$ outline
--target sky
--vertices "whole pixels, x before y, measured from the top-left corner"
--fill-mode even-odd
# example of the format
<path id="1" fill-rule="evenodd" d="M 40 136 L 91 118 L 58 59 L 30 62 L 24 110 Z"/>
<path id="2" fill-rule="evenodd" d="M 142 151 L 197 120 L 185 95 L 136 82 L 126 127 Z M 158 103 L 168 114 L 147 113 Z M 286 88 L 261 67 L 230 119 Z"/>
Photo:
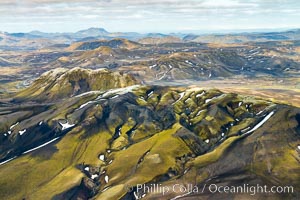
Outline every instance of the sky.
<path id="1" fill-rule="evenodd" d="M 37 30 L 45 32 L 73 32 L 91 27 L 102 27 L 111 32 L 138 32 L 142 33 L 151 32 L 159 32 L 163 33 L 178 32 L 220 32 L 248 30 L 289 29 L 300 28 L 300 0 L 84 0 L 0 0 L 0 31 L 13 32 L 28 32 L 33 30 Z"/>

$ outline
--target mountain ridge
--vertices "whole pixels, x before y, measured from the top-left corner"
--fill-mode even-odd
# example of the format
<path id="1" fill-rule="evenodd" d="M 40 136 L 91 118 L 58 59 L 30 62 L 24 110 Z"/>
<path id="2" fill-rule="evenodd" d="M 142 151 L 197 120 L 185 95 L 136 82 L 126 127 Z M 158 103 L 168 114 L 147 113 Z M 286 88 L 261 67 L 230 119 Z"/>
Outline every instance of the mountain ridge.
<path id="1" fill-rule="evenodd" d="M 75 198 L 111 199 L 134 199 L 134 196 L 152 198 L 166 198 L 160 194 L 145 193 L 136 189 L 137 184 L 161 184 L 165 186 L 193 181 L 198 185 L 214 180 L 221 184 L 227 182 L 239 184 L 252 178 L 252 184 L 282 185 L 291 184 L 298 186 L 297 175 L 299 169 L 297 144 L 300 128 L 300 109 L 294 107 L 276 104 L 268 101 L 230 93 L 225 94 L 217 90 L 204 90 L 200 88 L 188 88 L 149 86 L 136 86 L 93 93 L 89 92 L 80 97 L 76 96 L 52 102 L 47 106 L 33 105 L 25 100 L 22 107 L 9 106 L 4 109 L 18 114 L 18 118 L 11 114 L 4 114 L 9 120 L 0 122 L 0 132 L 11 131 L 5 135 L 0 134 L 0 145 L 4 148 L 0 153 L 2 163 L 0 173 L 1 195 L 7 199 L 22 198 L 31 198 L 38 199 L 42 196 L 48 199 L 65 199 L 71 196 Z M 272 199 L 277 198 L 292 198 L 300 192 L 295 187 L 296 194 L 275 194 L 271 198 L 259 193 L 260 198 Z M 12 183 L 8 186 L 4 184 L 9 179 L 26 174 L 28 178 Z M 215 197 L 212 193 L 196 194 L 190 193 L 185 198 Z M 167 193 L 168 198 L 177 198 L 185 193 Z M 29 185 L 37 189 L 31 194 L 26 193 Z M 265 182 L 264 177 L 271 175 L 275 177 Z M 40 171 L 47 171 L 47 175 L 39 176 Z M 125 190 L 126 186 L 134 188 L 130 191 Z M 277 144 L 285 148 L 276 148 Z M 45 148 L 40 146 L 49 143 Z M 19 185 L 25 185 L 18 190 Z M 232 196 L 239 197 L 240 193 Z M 239 162 L 232 162 L 236 158 Z"/>
<path id="2" fill-rule="evenodd" d="M 215 43 L 219 42 L 227 44 L 236 43 L 243 43 L 251 41 L 256 42 L 271 41 L 300 40 L 300 29 L 295 29 L 286 31 L 276 32 L 241 33 L 217 34 L 212 33 L 212 34 L 171 33 L 170 34 L 154 33 L 147 33 L 125 32 L 110 32 L 102 28 L 90 28 L 71 33 L 46 33 L 38 31 L 33 31 L 26 33 L 8 33 L 4 32 L 0 35 L 2 39 L 0 42 L 0 49 L 5 48 L 6 51 L 8 46 L 15 43 L 16 47 L 26 48 L 26 45 L 21 44 L 26 42 L 33 43 L 39 40 L 43 47 L 52 46 L 48 44 L 56 40 L 56 43 L 69 44 L 74 42 L 96 40 L 100 38 L 110 40 L 110 39 L 121 38 L 137 41 L 142 39 L 151 37 L 158 41 L 164 38 L 173 37 L 179 38 L 183 40 L 183 42 L 194 42 Z M 35 45 L 30 47 L 33 48 L 38 49 L 41 47 Z"/>

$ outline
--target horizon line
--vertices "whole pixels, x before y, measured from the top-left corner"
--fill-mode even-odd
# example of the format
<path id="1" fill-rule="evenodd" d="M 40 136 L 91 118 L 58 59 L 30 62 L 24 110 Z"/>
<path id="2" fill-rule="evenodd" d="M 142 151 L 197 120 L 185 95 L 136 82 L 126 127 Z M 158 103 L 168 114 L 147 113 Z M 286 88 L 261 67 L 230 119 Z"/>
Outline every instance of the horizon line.
<path id="1" fill-rule="evenodd" d="M 0 33 L 4 33 L 13 34 L 20 33 L 29 34 L 33 32 L 47 33 L 50 34 L 69 34 L 87 30 L 90 29 L 102 29 L 108 32 L 109 33 L 128 33 L 147 34 L 167 34 L 165 35 L 172 34 L 226 34 L 247 33 L 254 33 L 275 32 L 280 32 L 291 31 L 300 29 L 300 27 L 295 28 L 297 27 L 275 28 L 258 28 L 238 29 L 224 29 L 216 30 L 218 29 L 204 30 L 191 30 L 171 31 L 147 31 L 143 32 L 131 31 L 110 31 L 107 29 L 103 27 L 97 27 L 93 26 L 88 28 L 83 29 L 79 29 L 75 31 L 61 31 L 51 32 L 43 31 L 38 29 L 34 29 L 30 31 L 20 31 L 14 32 L 4 31 L 0 30 Z"/>

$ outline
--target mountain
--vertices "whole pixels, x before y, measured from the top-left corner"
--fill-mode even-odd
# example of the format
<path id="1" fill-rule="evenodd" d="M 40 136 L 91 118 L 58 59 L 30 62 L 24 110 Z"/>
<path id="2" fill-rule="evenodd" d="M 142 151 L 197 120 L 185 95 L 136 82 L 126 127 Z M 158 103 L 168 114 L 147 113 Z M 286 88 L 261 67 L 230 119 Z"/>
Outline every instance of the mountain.
<path id="1" fill-rule="evenodd" d="M 120 199 L 129 200 L 143 197 L 147 199 L 176 199 L 181 197 L 185 199 L 222 198 L 220 193 L 201 192 L 171 191 L 166 194 L 146 192 L 137 188 L 137 184 L 144 184 L 149 187 L 156 183 L 166 188 L 176 184 L 193 185 L 202 188 L 204 184 L 231 185 L 240 185 L 247 182 L 251 186 L 261 185 L 274 186 L 294 185 L 294 193 L 281 193 L 271 194 L 257 193 L 255 198 L 274 199 L 295 199 L 299 196 L 300 122 L 300 109 L 263 100 L 231 93 L 223 93 L 217 90 L 206 90 L 196 87 L 185 88 L 179 87 L 141 86 L 136 85 L 123 88 L 93 91 L 65 98 L 58 98 L 54 101 L 34 103 L 30 92 L 22 92 L 29 95 L 17 103 L 13 101 L 1 104 L 0 133 L 0 194 L 2 199 L 92 199 L 111 200 Z M 41 80 L 56 79 L 49 82 L 65 87 L 65 77 L 71 77 L 64 72 L 50 72 Z M 232 193 L 229 197 L 243 199 L 250 196 L 240 193 Z M 60 96 L 60 90 L 51 90 L 56 96 Z M 85 73 L 81 71 L 75 75 Z"/>
<path id="2" fill-rule="evenodd" d="M 69 68 L 76 67 L 85 67 L 83 68 L 90 67 L 100 67 L 100 68 L 106 64 L 106 62 L 113 58 L 117 53 L 117 51 L 116 50 L 106 46 L 101 46 L 97 48 L 92 50 L 82 51 L 79 52 L 75 50 L 73 53 L 67 56 L 63 56 L 59 58 L 55 61 L 49 64 L 52 67 L 58 68 L 61 67 L 65 67 Z M 72 47 L 68 47 L 68 50 L 70 50 L 75 46 L 70 46 Z"/>
<path id="3" fill-rule="evenodd" d="M 30 34 L 20 33 L 12 33 L 7 35 L 18 38 L 34 38 L 34 36 Z"/>
<path id="4" fill-rule="evenodd" d="M 200 35 L 196 35 L 190 34 L 186 35 L 183 39 L 186 41 L 212 43 L 237 43 L 256 42 L 277 41 L 295 40 L 299 40 L 300 38 L 300 29 L 296 29 L 296 30 L 287 31 L 283 32 L 275 32 L 253 33 L 248 33 L 226 34 L 220 34 Z"/>
<path id="5" fill-rule="evenodd" d="M 0 49 L 7 50 L 23 50 L 42 49 L 50 46 L 57 45 L 70 44 L 76 42 L 82 42 L 93 41 L 102 39 L 103 40 L 111 40 L 120 38 L 133 40 L 137 40 L 145 36 L 145 34 L 141 34 L 133 32 L 117 32 L 111 33 L 102 28 L 88 28 L 90 29 L 81 30 L 74 33 L 47 33 L 39 31 L 32 31 L 28 33 L 0 33 Z"/>
<path id="6" fill-rule="evenodd" d="M 141 41 L 141 43 L 150 44 L 155 44 L 181 42 L 189 43 L 193 42 L 202 43 L 221 43 L 226 44 L 239 43 L 256 42 L 279 41 L 289 41 L 300 40 L 300 33 L 299 29 L 280 32 L 250 33 L 217 34 L 206 34 L 172 33 L 168 34 L 156 33 L 147 33 L 143 34 L 134 32 L 110 32 L 102 28 L 91 28 L 82 30 L 72 33 L 46 33 L 38 31 L 32 31 L 28 33 L 12 33 L 0 32 L 0 49 L 8 51 L 32 50 L 43 49 L 55 45 L 64 45 L 79 42 L 89 42 L 99 40 L 112 40 L 121 38 L 133 41 Z"/>
<path id="7" fill-rule="evenodd" d="M 114 39 L 112 40 L 103 40 L 88 42 L 84 42 L 74 43 L 67 49 L 72 50 L 92 50 L 98 48 L 102 46 L 106 46 L 112 48 L 120 48 L 131 49 L 139 47 L 140 45 L 139 43 L 135 42 L 125 39 Z"/>
<path id="8" fill-rule="evenodd" d="M 162 38 L 167 37 L 170 35 L 158 33 L 149 33 L 145 35 L 147 36 L 145 37 L 156 38 Z"/>
<path id="9" fill-rule="evenodd" d="M 100 28 L 90 28 L 88 29 L 79 31 L 75 33 L 76 37 L 82 38 L 87 37 L 97 37 L 104 36 L 110 33 L 105 30 L 106 29 Z"/>
<path id="10" fill-rule="evenodd" d="M 75 42 L 70 45 L 57 44 L 36 50 L 20 50 L 16 42 L 7 47 L 7 49 L 17 48 L 17 51 L 0 51 L 0 67 L 15 67 L 10 69 L 6 68 L 0 68 L 0 79 L 2 86 L 7 88 L 7 92 L 26 87 L 35 79 L 45 72 L 57 68 L 65 68 L 70 69 L 76 67 L 91 69 L 106 68 L 113 71 L 125 73 L 134 76 L 137 80 L 150 83 L 156 82 L 158 84 L 180 84 L 192 81 L 215 80 L 227 79 L 228 81 L 240 79 L 259 79 L 262 77 L 269 80 L 274 79 L 275 84 L 280 83 L 281 86 L 291 85 L 291 88 L 299 87 L 297 78 L 300 72 L 299 63 L 299 55 L 300 41 L 277 41 L 240 43 L 236 44 L 210 44 L 195 42 L 175 42 L 162 38 L 158 40 L 166 43 L 154 44 L 142 44 L 126 39 L 100 40 L 96 40 L 85 42 Z M 36 45 L 43 46 L 39 43 L 30 44 L 30 40 L 23 41 L 26 48 L 30 48 Z M 49 39 L 49 44 L 54 42 Z M 284 79 L 294 79 L 292 80 L 282 80 Z"/>
<path id="11" fill-rule="evenodd" d="M 19 102 L 22 98 L 38 101 L 46 101 L 57 100 L 63 98 L 68 98 L 74 96 L 79 95 L 86 92 L 98 90 L 105 90 L 124 87 L 137 84 L 139 82 L 135 78 L 130 75 L 125 74 L 117 72 L 112 72 L 106 69 L 91 70 L 87 69 L 77 68 L 68 69 L 62 68 L 58 68 L 45 73 L 41 77 L 34 81 L 31 86 L 17 94 L 16 98 Z"/>
<path id="12" fill-rule="evenodd" d="M 74 33 L 47 33 L 39 31 L 32 31 L 28 33 L 21 33 L 18 35 L 25 37 L 23 36 L 31 35 L 37 37 L 49 38 L 62 37 L 78 38 L 93 37 L 97 37 L 104 36 L 110 34 L 105 29 L 101 28 L 88 28 L 90 29 L 81 30 Z"/>
<path id="13" fill-rule="evenodd" d="M 156 44 L 173 43 L 179 43 L 183 41 L 180 38 L 172 36 L 167 36 L 165 37 L 149 37 L 143 38 L 137 41 L 140 43 L 143 44 Z"/>
<path id="14" fill-rule="evenodd" d="M 28 33 L 0 33 L 0 38 L 2 38 L 0 41 L 0 50 L 7 51 L 21 51 L 28 50 L 26 51 L 40 49 L 58 44 L 62 44 L 69 43 L 71 42 L 69 38 L 66 37 L 56 36 L 54 38 L 50 37 L 46 34 L 44 34 L 48 36 L 43 36 L 35 35 Z"/>
<path id="15" fill-rule="evenodd" d="M 276 56 L 285 54 L 276 54 L 276 47 L 271 47 L 274 51 L 262 46 L 252 48 L 250 45 L 246 48 L 241 47 L 235 48 L 207 48 L 203 49 L 199 43 L 194 43 L 192 47 L 184 46 L 183 44 L 181 49 L 171 50 L 166 54 L 160 55 L 148 60 L 143 59 L 140 62 L 136 61 L 131 65 L 124 67 L 120 67 L 119 70 L 128 73 L 137 74 L 147 81 L 165 81 L 188 80 L 204 80 L 240 76 L 240 75 L 251 78 L 262 76 L 267 77 L 296 77 L 300 70 L 298 60 L 292 59 L 289 57 Z M 186 49 L 190 51 L 182 52 Z M 163 49 L 163 47 L 159 47 L 159 49 Z"/>

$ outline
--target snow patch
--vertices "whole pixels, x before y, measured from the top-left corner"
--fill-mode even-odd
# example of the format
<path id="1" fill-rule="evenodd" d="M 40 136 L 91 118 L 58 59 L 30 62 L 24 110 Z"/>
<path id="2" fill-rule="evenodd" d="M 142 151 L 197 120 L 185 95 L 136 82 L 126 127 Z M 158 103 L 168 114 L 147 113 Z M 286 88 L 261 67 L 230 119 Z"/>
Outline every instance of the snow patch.
<path id="1" fill-rule="evenodd" d="M 203 112 L 206 110 L 201 110 L 199 111 L 197 111 L 199 112 L 195 115 L 198 116 Z"/>
<path id="2" fill-rule="evenodd" d="M 10 130 L 11 130 L 20 123 L 18 122 L 10 126 Z"/>
<path id="3" fill-rule="evenodd" d="M 150 97 L 154 92 L 155 91 L 152 91 L 146 96 Z"/>
<path id="4" fill-rule="evenodd" d="M 162 75 L 164 76 L 162 76 L 157 80 L 162 80 L 166 75 L 168 72 L 166 72 Z"/>
<path id="5" fill-rule="evenodd" d="M 68 122 L 64 123 L 60 122 L 58 123 L 62 126 L 62 130 L 65 130 L 71 128 L 75 126 L 75 124 L 69 124 Z"/>
<path id="6" fill-rule="evenodd" d="M 100 192 L 104 192 L 110 188 L 112 187 L 107 187 L 105 188 Z"/>
<path id="7" fill-rule="evenodd" d="M 185 169 L 184 173 L 182 174 L 186 174 L 189 170 L 190 169 Z"/>
<path id="8" fill-rule="evenodd" d="M 157 66 L 157 64 L 155 64 L 153 65 L 148 67 L 151 69 Z"/>
<path id="9" fill-rule="evenodd" d="M 116 95 L 112 97 L 109 99 L 113 99 L 119 97 L 119 95 Z"/>
<path id="10" fill-rule="evenodd" d="M 81 97 L 92 94 L 97 94 L 100 92 L 98 91 L 89 91 L 75 96 L 76 97 Z"/>
<path id="11" fill-rule="evenodd" d="M 0 163 L 0 166 L 9 162 L 16 158 L 16 156 L 12 158 L 11 158 Z"/>
<path id="12" fill-rule="evenodd" d="M 206 99 L 205 102 L 205 103 L 209 103 L 211 101 L 215 99 L 223 96 L 225 94 L 222 94 L 222 95 L 214 97 L 210 99 Z"/>
<path id="13" fill-rule="evenodd" d="M 126 88 L 121 88 L 113 89 L 109 90 L 102 95 L 101 95 L 96 99 L 98 100 L 102 98 L 104 98 L 114 94 L 117 95 L 117 94 L 120 95 L 125 94 L 129 92 L 131 92 L 136 88 L 140 86 L 138 85 L 132 85 L 134 86 L 124 87 Z"/>
<path id="14" fill-rule="evenodd" d="M 196 98 L 198 98 L 204 95 L 205 93 L 205 92 L 204 90 L 201 94 L 198 94 L 197 93 Z"/>
<path id="15" fill-rule="evenodd" d="M 89 167 L 85 167 L 84 169 L 85 171 L 89 171 L 91 169 Z"/>
<path id="16" fill-rule="evenodd" d="M 118 128 L 118 133 L 117 131 L 118 136 L 121 136 L 121 128 L 122 127 Z"/>
<path id="17" fill-rule="evenodd" d="M 206 98 L 205 103 L 208 103 L 214 99 L 215 98 L 210 98 L 212 99 L 207 99 Z"/>
<path id="18" fill-rule="evenodd" d="M 105 177 L 105 182 L 108 183 L 109 182 L 109 178 L 107 174 Z"/>
<path id="19" fill-rule="evenodd" d="M 270 113 L 260 122 L 250 130 L 244 134 L 248 134 L 256 130 L 262 126 L 275 112 L 273 111 Z"/>
<path id="20" fill-rule="evenodd" d="M 257 52 L 253 52 L 251 55 L 253 56 L 259 54 L 260 52 L 258 50 Z"/>
<path id="21" fill-rule="evenodd" d="M 100 160 L 103 161 L 105 160 L 105 157 L 102 153 L 99 157 Z"/>
<path id="22" fill-rule="evenodd" d="M 94 101 L 88 101 L 88 102 L 83 104 L 77 109 L 75 110 L 77 110 L 81 109 L 90 104 L 96 102 Z"/>
<path id="23" fill-rule="evenodd" d="M 100 177 L 96 174 L 93 174 L 91 177 L 93 180 L 98 177 Z"/>
<path id="24" fill-rule="evenodd" d="M 26 129 L 19 131 L 20 136 L 22 136 L 26 131 Z"/>
<path id="25" fill-rule="evenodd" d="M 189 98 L 188 98 L 183 102 L 185 103 L 189 100 L 191 99 Z"/>
<path id="26" fill-rule="evenodd" d="M 256 48 L 255 48 L 249 51 L 249 52 L 253 52 L 260 49 L 262 47 L 258 47 Z"/>
<path id="27" fill-rule="evenodd" d="M 194 64 L 188 60 L 186 60 L 185 63 L 192 65 Z"/>
<path id="28" fill-rule="evenodd" d="M 179 99 L 172 104 L 173 105 L 179 101 L 184 97 L 185 93 L 186 92 L 179 93 L 180 96 Z"/>
<path id="29" fill-rule="evenodd" d="M 33 151 L 41 148 L 59 139 L 61 137 L 58 137 L 54 139 L 39 146 L 24 152 L 21 154 L 26 154 Z"/>
<path id="30" fill-rule="evenodd" d="M 255 115 L 259 115 L 263 113 L 265 111 L 263 110 L 261 111 L 260 111 Z"/>

